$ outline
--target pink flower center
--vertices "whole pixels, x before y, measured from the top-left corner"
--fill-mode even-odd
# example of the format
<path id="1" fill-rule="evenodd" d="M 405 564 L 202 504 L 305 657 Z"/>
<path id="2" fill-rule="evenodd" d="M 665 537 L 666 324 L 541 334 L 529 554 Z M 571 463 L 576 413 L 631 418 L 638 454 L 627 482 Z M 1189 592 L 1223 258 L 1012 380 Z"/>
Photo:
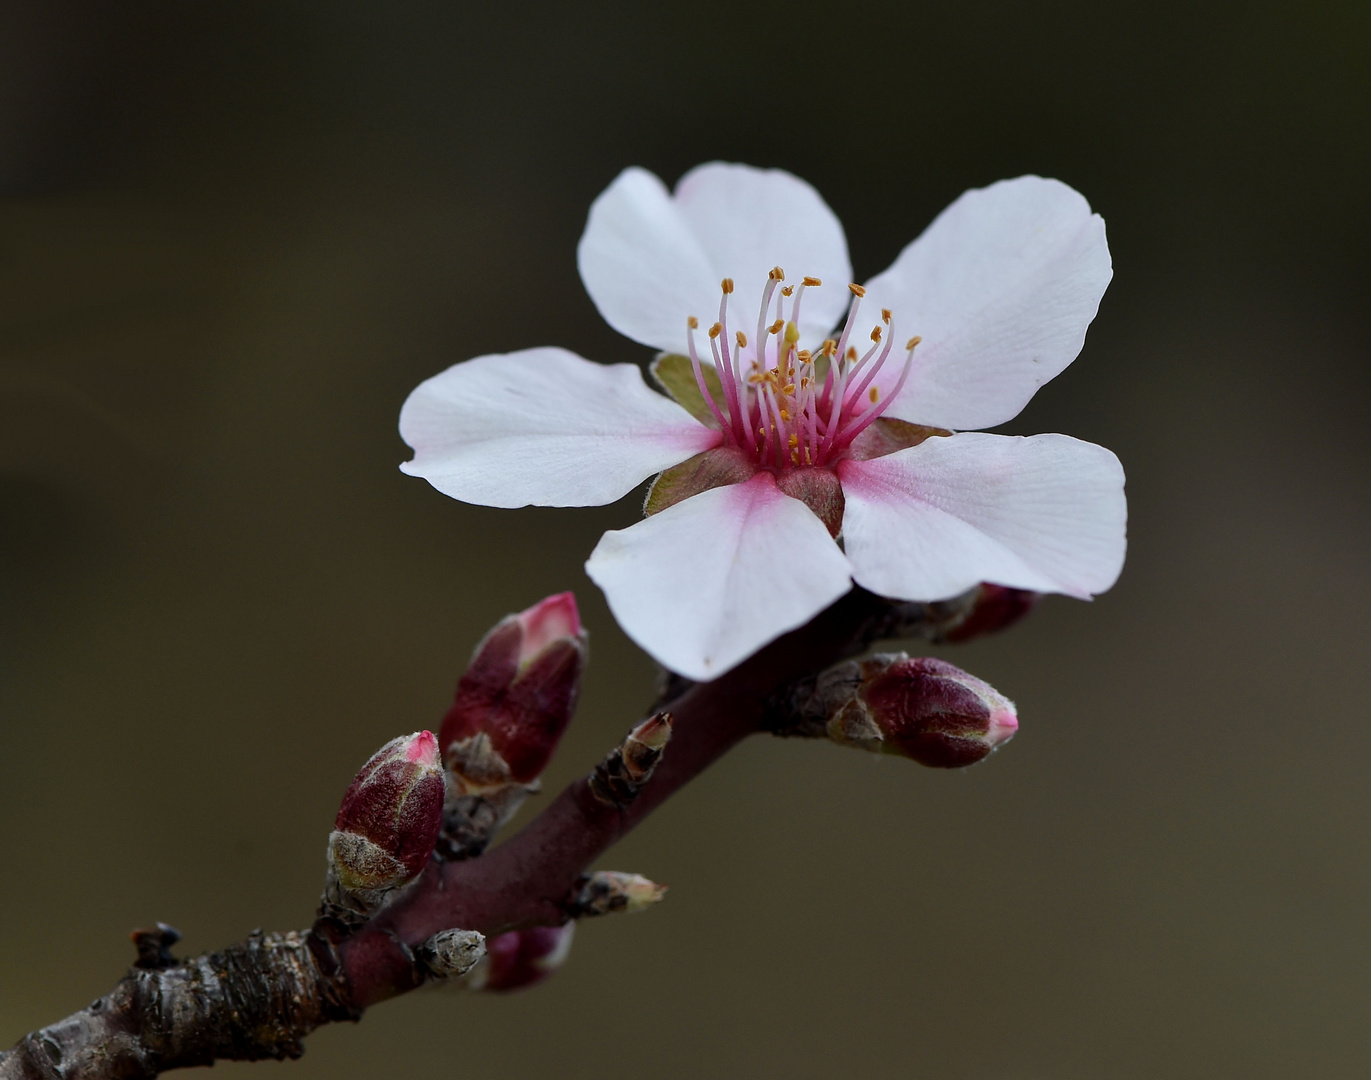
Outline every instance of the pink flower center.
<path id="1" fill-rule="evenodd" d="M 728 300 L 734 281 L 724 278 L 718 322 L 707 333 L 723 401 L 716 401 L 707 384 L 694 337 L 700 323 L 693 315 L 688 321 L 689 352 L 699 389 L 730 445 L 738 447 L 760 466 L 782 471 L 800 467 L 830 465 L 842 458 L 854 439 L 885 411 L 903 387 L 920 337 L 909 339 L 900 377 L 887 395 L 874 382 L 890 355 L 894 339 L 892 313 L 887 309 L 869 335 L 871 344 L 862 355 L 850 341 L 865 288 L 849 284 L 853 297 L 840 337 L 825 340 L 817 351 L 799 348 L 799 317 L 805 289 L 822 285 L 818 278 L 804 277 L 799 286 L 782 286 L 784 272 L 778 266 L 768 274 L 752 343 L 740 329 L 729 339 Z"/>

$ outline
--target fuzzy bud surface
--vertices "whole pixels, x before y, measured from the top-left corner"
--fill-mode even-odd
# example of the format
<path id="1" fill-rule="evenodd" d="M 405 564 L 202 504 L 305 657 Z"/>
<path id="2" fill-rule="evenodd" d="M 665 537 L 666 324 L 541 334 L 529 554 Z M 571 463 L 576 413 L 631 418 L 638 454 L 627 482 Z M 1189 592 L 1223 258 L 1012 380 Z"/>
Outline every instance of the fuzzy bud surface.
<path id="1" fill-rule="evenodd" d="M 415 878 L 429 862 L 441 826 L 444 784 L 435 736 L 427 730 L 392 740 L 379 750 L 356 775 L 344 796 L 328 844 L 329 880 L 325 900 L 359 915 L 375 909 L 389 893 Z"/>
<path id="2" fill-rule="evenodd" d="M 822 738 L 874 752 L 897 754 L 931 767 L 952 768 L 975 764 L 1014 735 L 1019 725 L 1013 703 L 988 684 L 945 661 L 896 653 L 838 664 L 818 676 L 795 684 L 784 700 L 776 704 L 772 729 L 782 735 Z"/>
<path id="3" fill-rule="evenodd" d="M 505 617 L 482 639 L 458 685 L 454 701 L 443 721 L 439 735 L 445 761 L 466 792 L 510 782 L 526 784 L 536 779 L 546 766 L 575 709 L 587 654 L 587 636 L 581 624 L 572 592 L 551 596 L 521 613 Z"/>

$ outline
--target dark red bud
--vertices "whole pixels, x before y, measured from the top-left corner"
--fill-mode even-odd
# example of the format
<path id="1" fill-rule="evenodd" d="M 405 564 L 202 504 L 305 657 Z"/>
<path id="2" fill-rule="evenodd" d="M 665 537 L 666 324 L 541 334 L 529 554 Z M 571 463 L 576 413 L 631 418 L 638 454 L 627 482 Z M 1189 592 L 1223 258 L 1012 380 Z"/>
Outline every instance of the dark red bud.
<path id="1" fill-rule="evenodd" d="M 952 643 L 960 643 L 982 635 L 1006 629 L 1027 615 L 1041 597 L 1041 593 L 986 583 L 978 586 L 978 593 L 969 612 L 954 626 L 943 635 L 943 640 Z"/>
<path id="2" fill-rule="evenodd" d="M 529 783 L 544 770 L 575 709 L 587 651 L 586 635 L 580 623 L 573 594 L 568 592 L 549 597 L 520 614 L 505 617 L 478 645 L 469 668 L 460 679 L 454 700 L 440 728 L 440 742 L 450 767 L 462 774 L 465 763 L 453 760 L 454 748 L 482 734 L 507 772 L 483 750 L 480 755 L 480 775 L 468 778 L 477 783 L 506 782 Z"/>
<path id="3" fill-rule="evenodd" d="M 883 666 L 868 662 L 860 693 L 868 715 L 880 731 L 883 751 L 903 755 L 927 766 L 951 768 L 974 764 L 1015 734 L 1018 724 L 1013 703 L 982 681 L 951 664 L 930 657 L 902 658 Z"/>
<path id="4" fill-rule="evenodd" d="M 338 812 L 329 846 L 330 858 L 339 881 L 348 891 L 392 888 L 415 877 L 429 861 L 441 827 L 444 796 L 444 781 L 435 737 L 427 730 L 387 742 L 366 764 L 350 784 Z"/>
<path id="5" fill-rule="evenodd" d="M 562 965 L 568 955 L 574 933 L 575 924 L 570 922 L 558 927 L 534 927 L 505 933 L 486 941 L 486 956 L 472 972 L 470 986 L 474 989 L 501 992 L 531 987 L 544 980 Z"/>

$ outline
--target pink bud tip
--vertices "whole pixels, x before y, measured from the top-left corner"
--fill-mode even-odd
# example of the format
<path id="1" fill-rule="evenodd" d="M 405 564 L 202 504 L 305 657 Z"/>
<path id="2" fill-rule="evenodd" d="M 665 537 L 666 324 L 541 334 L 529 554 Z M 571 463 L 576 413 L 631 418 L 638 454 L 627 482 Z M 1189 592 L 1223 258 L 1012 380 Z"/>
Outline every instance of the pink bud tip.
<path id="1" fill-rule="evenodd" d="M 583 632 L 574 595 L 570 591 L 548 597 L 519 614 L 517 618 L 523 633 L 519 654 L 519 663 L 521 667 L 557 639 L 576 638 Z"/>
<path id="2" fill-rule="evenodd" d="M 1017 732 L 1019 724 L 1016 715 L 1011 709 L 1003 708 L 998 708 L 992 711 L 989 729 L 986 737 L 992 748 L 1008 741 Z"/>
<path id="3" fill-rule="evenodd" d="M 412 736 L 405 748 L 405 755 L 408 761 L 418 764 L 427 768 L 439 768 L 438 744 L 436 736 L 427 729 Z"/>

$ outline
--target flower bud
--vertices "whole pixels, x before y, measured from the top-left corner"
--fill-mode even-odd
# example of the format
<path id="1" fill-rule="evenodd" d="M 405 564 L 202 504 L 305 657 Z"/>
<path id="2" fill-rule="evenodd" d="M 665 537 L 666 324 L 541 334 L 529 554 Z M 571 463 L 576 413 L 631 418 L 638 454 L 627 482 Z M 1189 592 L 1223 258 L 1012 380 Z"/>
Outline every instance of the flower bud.
<path id="1" fill-rule="evenodd" d="M 383 903 L 388 894 L 415 878 L 429 862 L 441 826 L 444 786 L 435 737 L 428 730 L 392 740 L 379 750 L 354 778 L 343 799 L 328 844 L 329 873 L 325 891 L 325 907 L 342 916 L 369 914 Z"/>
<path id="2" fill-rule="evenodd" d="M 860 693 L 867 712 L 882 735 L 884 751 L 907 757 L 927 766 L 951 768 L 977 763 L 1015 734 L 1018 724 L 1014 705 L 985 682 L 944 661 L 926 657 L 902 658 L 885 665 L 869 662 Z"/>
<path id="3" fill-rule="evenodd" d="M 931 767 L 961 767 L 981 760 L 1016 732 L 1018 724 L 1013 703 L 981 680 L 942 660 L 898 654 L 879 654 L 867 660 L 841 663 L 814 678 L 798 682 L 775 708 L 771 725 L 777 734 L 827 738 L 840 744 L 904 756 Z"/>
<path id="4" fill-rule="evenodd" d="M 572 592 L 551 596 L 523 612 L 506 617 L 489 632 L 476 649 L 470 666 L 460 679 L 453 704 L 444 719 L 439 734 L 446 764 L 469 792 L 494 784 L 531 782 L 544 770 L 575 708 L 588 647 Z"/>
<path id="5" fill-rule="evenodd" d="M 975 598 L 966 614 L 941 635 L 941 639 L 950 643 L 960 643 L 985 634 L 997 632 L 1016 623 L 1030 612 L 1042 595 L 1036 592 L 986 583 L 977 587 Z"/>
<path id="6" fill-rule="evenodd" d="M 575 709 L 587 653 L 586 633 L 581 626 L 573 593 L 553 595 L 521 613 L 505 617 L 480 642 L 439 731 L 448 784 L 441 855 L 453 859 L 476 856 L 533 791 Z"/>
<path id="7" fill-rule="evenodd" d="M 544 980 L 564 963 L 569 953 L 576 923 L 569 922 L 559 927 L 538 926 L 508 932 L 486 941 L 486 954 L 469 973 L 466 984 L 470 989 L 503 992 L 530 987 Z"/>

